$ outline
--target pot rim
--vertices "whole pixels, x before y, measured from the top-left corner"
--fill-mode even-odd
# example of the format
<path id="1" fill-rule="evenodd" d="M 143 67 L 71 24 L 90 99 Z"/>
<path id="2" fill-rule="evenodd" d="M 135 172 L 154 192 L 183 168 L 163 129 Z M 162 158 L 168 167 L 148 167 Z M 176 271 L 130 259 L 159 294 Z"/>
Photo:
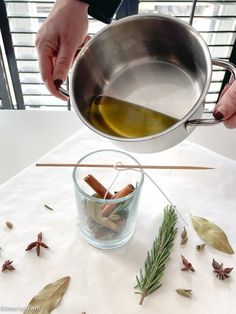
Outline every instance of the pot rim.
<path id="1" fill-rule="evenodd" d="M 189 112 L 180 120 L 172 126 L 164 131 L 147 136 L 141 137 L 125 138 L 108 134 L 101 131 L 96 128 L 92 125 L 84 118 L 79 109 L 78 106 L 75 106 L 76 101 L 73 92 L 70 96 L 72 100 L 72 103 L 77 114 L 83 123 L 92 130 L 98 134 L 103 136 L 111 140 L 123 142 L 140 142 L 154 139 L 165 135 L 171 132 L 183 124 L 185 125 L 187 121 L 191 118 L 201 105 L 203 104 L 211 82 L 212 70 L 212 58 L 208 47 L 206 43 L 198 31 L 191 26 L 187 23 L 175 17 L 163 14 L 137 14 L 135 15 L 129 16 L 113 22 L 112 24 L 106 26 L 96 33 L 86 44 L 82 49 L 75 60 L 70 77 L 69 86 L 69 91 L 73 91 L 72 87 L 75 78 L 74 77 L 75 71 L 89 47 L 93 45 L 94 42 L 98 37 L 109 29 L 121 24 L 128 23 L 133 20 L 142 20 L 152 18 L 156 19 L 161 18 L 172 21 L 176 23 L 181 24 L 185 27 L 191 32 L 193 36 L 199 43 L 203 51 L 206 61 L 207 66 L 206 69 L 206 75 L 205 84 L 201 94 L 195 104 Z"/>

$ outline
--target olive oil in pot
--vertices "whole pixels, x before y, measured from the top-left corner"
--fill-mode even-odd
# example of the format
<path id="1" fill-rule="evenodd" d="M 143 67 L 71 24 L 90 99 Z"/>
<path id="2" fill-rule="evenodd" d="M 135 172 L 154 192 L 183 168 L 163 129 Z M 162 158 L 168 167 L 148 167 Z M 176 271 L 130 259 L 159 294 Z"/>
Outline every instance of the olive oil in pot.
<path id="1" fill-rule="evenodd" d="M 178 120 L 172 117 L 148 108 L 108 96 L 101 95 L 95 98 L 91 104 L 88 113 L 88 117 L 91 124 L 97 129 L 109 135 L 127 138 L 143 137 L 155 134 L 164 131 L 178 122 Z"/>

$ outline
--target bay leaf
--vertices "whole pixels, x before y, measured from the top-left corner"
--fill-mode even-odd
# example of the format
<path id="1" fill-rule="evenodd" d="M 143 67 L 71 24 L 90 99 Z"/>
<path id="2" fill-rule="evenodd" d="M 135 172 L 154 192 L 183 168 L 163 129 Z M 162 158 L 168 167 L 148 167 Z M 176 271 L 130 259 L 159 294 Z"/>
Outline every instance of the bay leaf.
<path id="1" fill-rule="evenodd" d="M 220 227 L 204 218 L 196 216 L 192 216 L 191 218 L 194 228 L 198 234 L 203 240 L 216 249 L 225 253 L 231 254 L 235 254 L 228 240 L 227 236 L 223 230 Z"/>
<path id="2" fill-rule="evenodd" d="M 120 227 L 114 222 L 109 219 L 110 218 L 104 217 L 103 216 L 101 210 L 102 209 L 104 205 L 102 204 L 96 203 L 92 201 L 88 201 L 85 208 L 86 214 L 88 217 L 92 219 L 99 225 L 105 226 L 107 228 L 115 232 L 119 232 L 120 231 Z"/>
<path id="3" fill-rule="evenodd" d="M 69 284 L 70 278 L 71 277 L 67 276 L 47 285 L 31 300 L 29 304 L 26 308 L 23 314 L 46 314 L 50 313 L 57 307 L 66 291 Z"/>

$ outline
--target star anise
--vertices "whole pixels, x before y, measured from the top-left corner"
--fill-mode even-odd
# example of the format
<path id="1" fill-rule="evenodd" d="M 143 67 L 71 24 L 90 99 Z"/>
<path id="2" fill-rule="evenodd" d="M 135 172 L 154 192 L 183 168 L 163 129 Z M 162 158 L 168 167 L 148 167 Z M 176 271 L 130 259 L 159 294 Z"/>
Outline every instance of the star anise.
<path id="1" fill-rule="evenodd" d="M 181 254 L 182 262 L 184 266 L 181 270 L 184 271 L 189 271 L 189 270 L 193 272 L 195 272 L 195 270 L 190 262 L 182 255 Z"/>
<path id="2" fill-rule="evenodd" d="M 12 264 L 13 262 L 14 261 L 6 260 L 2 266 L 2 271 L 9 270 L 7 271 L 11 271 L 15 270 L 15 269 Z"/>
<path id="3" fill-rule="evenodd" d="M 221 280 L 222 280 L 226 279 L 230 277 L 229 273 L 233 270 L 233 266 L 232 268 L 223 268 L 223 263 L 220 264 L 214 259 L 213 258 L 212 265 L 214 269 L 215 274 L 216 272 L 216 277 L 220 279 Z"/>
<path id="4" fill-rule="evenodd" d="M 36 247 L 37 256 L 40 256 L 40 247 L 43 247 L 48 249 L 49 248 L 46 244 L 42 242 L 42 233 L 41 231 L 38 235 L 38 240 L 29 244 L 27 248 L 26 247 L 25 251 L 28 251 L 35 247 Z"/>

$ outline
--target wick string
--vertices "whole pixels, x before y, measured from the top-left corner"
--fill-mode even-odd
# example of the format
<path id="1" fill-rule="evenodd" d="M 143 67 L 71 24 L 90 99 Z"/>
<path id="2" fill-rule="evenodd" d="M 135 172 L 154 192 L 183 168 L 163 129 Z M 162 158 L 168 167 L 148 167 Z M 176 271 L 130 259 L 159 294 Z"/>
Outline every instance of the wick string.
<path id="1" fill-rule="evenodd" d="M 181 219 L 182 219 L 183 223 L 187 226 L 188 226 L 188 224 L 174 204 L 167 195 L 162 189 L 152 178 L 148 173 L 141 169 L 136 169 L 132 168 L 132 169 L 123 168 L 123 169 L 117 166 L 122 166 L 122 162 L 118 161 L 120 162 L 115 163 L 113 169 L 117 170 L 117 174 L 113 180 L 106 193 L 104 197 L 105 198 L 107 194 L 110 190 L 112 186 L 115 182 L 118 176 L 118 175 L 121 171 L 125 171 L 129 170 L 139 172 L 143 171 L 144 175 L 149 178 L 149 179 L 154 185 L 161 193 L 164 197 L 176 211 Z"/>
<path id="2" fill-rule="evenodd" d="M 181 214 L 180 212 L 169 198 L 167 195 L 161 188 L 152 178 L 150 175 L 149 175 L 144 171 L 143 171 L 144 173 L 155 186 L 162 194 L 171 205 L 175 209 L 179 216 L 182 220 L 185 225 L 188 226 L 188 224 Z"/>
<path id="3" fill-rule="evenodd" d="M 122 166 L 122 163 L 118 161 L 118 162 L 114 164 L 113 169 L 117 171 L 117 172 L 113 180 L 107 190 L 103 198 L 104 199 L 106 199 L 107 195 L 110 191 L 113 185 L 118 177 L 119 173 L 120 173 L 118 167 L 117 169 L 118 164 L 120 166 Z"/>

